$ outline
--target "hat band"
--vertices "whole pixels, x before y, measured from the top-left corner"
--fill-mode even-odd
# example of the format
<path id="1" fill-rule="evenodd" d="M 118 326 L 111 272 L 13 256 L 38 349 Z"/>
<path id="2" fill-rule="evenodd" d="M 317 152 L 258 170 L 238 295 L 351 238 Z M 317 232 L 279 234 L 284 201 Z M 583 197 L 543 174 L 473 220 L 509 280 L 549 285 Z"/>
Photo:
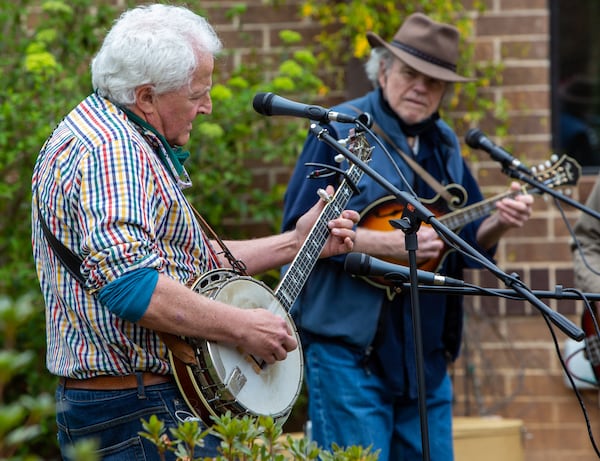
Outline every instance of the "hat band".
<path id="1" fill-rule="evenodd" d="M 395 40 L 390 43 L 400 49 L 416 57 L 449 70 L 456 73 L 456 65 L 446 61 L 438 59 L 430 55 L 424 53 L 411 46 L 407 45 Z"/>

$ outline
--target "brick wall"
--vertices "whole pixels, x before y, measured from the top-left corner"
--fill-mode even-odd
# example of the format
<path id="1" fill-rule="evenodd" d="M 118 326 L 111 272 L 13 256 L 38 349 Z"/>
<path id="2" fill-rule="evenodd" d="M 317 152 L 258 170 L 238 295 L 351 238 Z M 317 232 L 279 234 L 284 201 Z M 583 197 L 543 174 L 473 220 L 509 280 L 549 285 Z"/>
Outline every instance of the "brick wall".
<path id="1" fill-rule="evenodd" d="M 468 297 L 463 355 L 453 368 L 456 392 L 456 415 L 497 415 L 507 418 L 517 418 L 523 421 L 523 442 L 527 461 L 582 460 L 596 459 L 587 432 L 586 424 L 574 393 L 566 387 L 550 330 L 537 309 L 526 302 L 481 296 Z M 486 0 L 486 12 L 475 15 L 477 59 L 492 60 L 503 63 L 502 86 L 491 88 L 495 98 L 508 100 L 510 106 L 509 135 L 500 141 L 528 165 L 536 165 L 548 159 L 551 153 L 551 138 L 549 13 L 546 0 Z M 553 291 L 557 285 L 573 287 L 568 230 L 552 200 L 538 195 L 533 217 L 525 228 L 509 232 L 499 246 L 496 264 L 507 273 L 516 272 L 531 289 Z M 204 1 L 203 5 L 229 50 L 234 50 L 232 62 L 241 62 L 253 47 L 265 58 L 277 44 L 277 32 L 283 28 L 293 28 L 301 32 L 308 42 L 318 28 L 313 22 L 299 19 L 296 14 L 300 1 L 287 1 L 282 7 L 269 7 L 259 0 L 250 0 L 242 25 L 227 18 L 224 12 L 228 4 L 220 1 Z M 509 179 L 501 173 L 499 166 L 484 153 L 472 151 L 467 153 L 473 160 L 471 165 L 487 197 L 504 191 Z M 547 299 L 543 302 L 578 324 L 582 306 L 575 301 Z M 599 413 L 597 390 L 585 390 L 583 396 L 593 429 L 597 429 Z M 481 286 L 505 289 L 489 272 L 474 271 L 468 274 L 468 279 Z M 583 202 L 591 187 L 592 177 L 584 177 L 570 192 L 574 199 Z M 285 178 L 285 171 L 278 170 L 273 175 L 257 170 L 257 178 L 275 181 Z M 486 132 L 493 132 L 493 118 L 487 117 L 479 127 Z M 565 205 L 565 213 L 571 223 L 576 219 L 577 211 Z M 567 336 L 553 327 L 561 351 Z"/>

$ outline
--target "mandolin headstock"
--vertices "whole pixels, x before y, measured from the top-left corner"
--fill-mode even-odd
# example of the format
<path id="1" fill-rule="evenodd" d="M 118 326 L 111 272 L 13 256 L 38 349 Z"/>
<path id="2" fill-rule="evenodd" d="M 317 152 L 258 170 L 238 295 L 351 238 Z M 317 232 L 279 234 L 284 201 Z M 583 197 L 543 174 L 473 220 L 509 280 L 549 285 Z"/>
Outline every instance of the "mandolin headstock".
<path id="1" fill-rule="evenodd" d="M 581 166 L 576 160 L 566 155 L 559 157 L 553 154 L 549 160 L 531 168 L 534 175 L 535 179 L 542 183 L 548 187 L 557 187 L 572 186 L 576 185 L 581 175 Z"/>

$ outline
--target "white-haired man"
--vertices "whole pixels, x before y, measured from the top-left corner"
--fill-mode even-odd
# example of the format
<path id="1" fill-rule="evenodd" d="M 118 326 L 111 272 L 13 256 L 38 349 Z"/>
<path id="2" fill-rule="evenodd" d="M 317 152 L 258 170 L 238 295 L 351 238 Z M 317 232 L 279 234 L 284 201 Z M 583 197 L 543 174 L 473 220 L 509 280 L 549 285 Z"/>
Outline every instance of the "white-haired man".
<path id="1" fill-rule="evenodd" d="M 245 309 L 204 296 L 186 286 L 211 269 L 229 267 L 232 261 L 214 248 L 181 190 L 190 185 L 183 163 L 185 155 L 180 148 L 188 142 L 193 121 L 199 115 L 212 113 L 211 92 L 214 57 L 221 50 L 221 42 L 207 21 L 186 8 L 156 4 L 138 7 L 124 13 L 109 32 L 92 63 L 93 92 L 66 116 L 41 149 L 33 174 L 32 244 L 37 270 L 46 305 L 47 331 L 47 367 L 61 379 L 56 391 L 58 438 L 63 457 L 68 460 L 68 446 L 88 437 L 100 443 L 99 457 L 112 460 L 160 459 L 157 448 L 140 436 L 141 419 L 156 415 L 171 429 L 191 414 L 174 379 L 163 334 L 205 339 L 237 348 L 269 365 L 284 358 L 299 346 L 288 321 L 265 308 Z M 249 275 L 292 261 L 324 205 L 319 200 L 294 231 L 247 241 L 225 241 L 225 245 L 236 260 L 242 261 Z M 326 256 L 351 250 L 358 213 L 348 210 L 329 222 L 330 235 L 323 250 Z M 200 455 L 215 456 L 218 440 L 213 436 L 207 438 Z M 82 263 L 75 269 L 59 256 L 69 254 Z M 50 247 L 53 235 L 60 243 Z"/>

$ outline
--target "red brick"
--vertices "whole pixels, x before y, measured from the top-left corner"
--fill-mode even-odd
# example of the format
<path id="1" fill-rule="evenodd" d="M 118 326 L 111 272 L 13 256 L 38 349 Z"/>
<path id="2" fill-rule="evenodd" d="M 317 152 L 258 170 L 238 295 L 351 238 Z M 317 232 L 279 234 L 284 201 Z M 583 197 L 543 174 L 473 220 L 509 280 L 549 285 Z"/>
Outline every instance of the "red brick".
<path id="1" fill-rule="evenodd" d="M 548 31 L 548 19 L 547 15 L 532 15 L 529 16 L 525 15 L 485 15 L 481 16 L 477 19 L 476 34 L 481 37 L 491 36 L 510 37 L 516 35 L 546 34 Z"/>
<path id="2" fill-rule="evenodd" d="M 547 61 L 549 53 L 549 45 L 548 40 L 544 39 L 518 40 L 512 41 L 503 41 L 501 45 L 501 52 L 502 59 L 518 59 L 529 60 L 533 59 Z"/>

